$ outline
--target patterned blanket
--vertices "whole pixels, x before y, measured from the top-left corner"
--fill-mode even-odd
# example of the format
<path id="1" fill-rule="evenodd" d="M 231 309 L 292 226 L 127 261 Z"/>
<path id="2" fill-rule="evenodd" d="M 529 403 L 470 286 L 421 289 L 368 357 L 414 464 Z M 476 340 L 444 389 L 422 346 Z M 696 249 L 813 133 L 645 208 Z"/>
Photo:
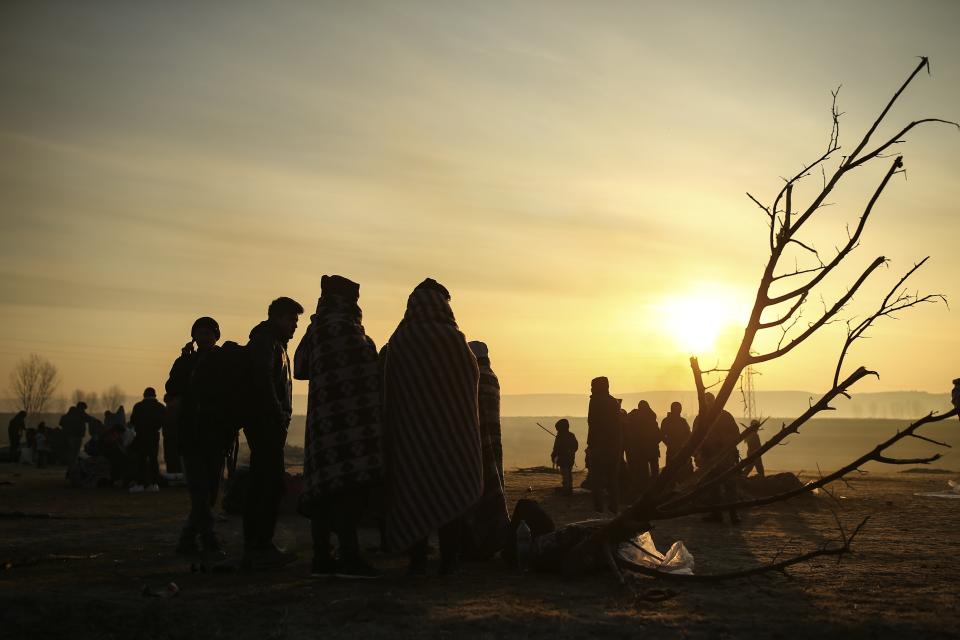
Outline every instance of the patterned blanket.
<path id="1" fill-rule="evenodd" d="M 441 286 L 427 280 L 410 295 L 405 317 L 390 339 L 385 364 L 385 402 L 384 411 L 390 494 L 386 522 L 386 547 L 392 550 L 405 550 L 441 526 L 462 516 L 481 496 L 483 485 L 477 390 L 479 373 L 477 362 L 458 327 L 444 291 Z"/>
<path id="2" fill-rule="evenodd" d="M 380 395 L 380 380 L 377 351 L 373 341 L 365 334 L 360 310 L 354 299 L 325 292 L 318 301 L 317 311 L 294 355 L 295 378 L 309 381 L 309 389 L 304 454 L 304 486 L 300 501 L 300 511 L 308 517 L 323 507 L 324 498 L 339 492 L 381 484 L 382 478 Z"/>

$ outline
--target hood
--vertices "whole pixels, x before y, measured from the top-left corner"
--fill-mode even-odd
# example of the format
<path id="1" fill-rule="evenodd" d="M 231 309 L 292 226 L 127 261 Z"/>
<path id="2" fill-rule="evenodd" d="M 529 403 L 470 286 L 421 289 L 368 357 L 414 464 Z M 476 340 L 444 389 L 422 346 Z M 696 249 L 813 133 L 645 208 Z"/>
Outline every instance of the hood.
<path id="1" fill-rule="evenodd" d="M 250 332 L 249 337 L 251 340 L 255 337 L 268 337 L 274 340 L 278 339 L 275 329 L 269 320 L 264 320 L 254 327 Z"/>

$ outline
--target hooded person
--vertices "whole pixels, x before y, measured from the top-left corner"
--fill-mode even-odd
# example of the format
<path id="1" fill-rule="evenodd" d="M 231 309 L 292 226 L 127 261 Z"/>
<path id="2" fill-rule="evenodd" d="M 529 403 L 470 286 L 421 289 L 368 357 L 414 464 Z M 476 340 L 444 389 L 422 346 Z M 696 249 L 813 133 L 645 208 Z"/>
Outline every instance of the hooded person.
<path id="1" fill-rule="evenodd" d="M 636 496 L 647 487 L 650 481 L 657 478 L 659 471 L 659 446 L 661 435 L 656 414 L 645 400 L 641 400 L 637 408 L 628 413 L 624 433 L 624 444 L 630 489 Z"/>
<path id="2" fill-rule="evenodd" d="M 166 416 L 166 408 L 157 398 L 156 390 L 148 386 L 143 393 L 143 399 L 134 406 L 130 419 L 130 424 L 136 434 L 131 446 L 132 454 L 132 471 L 133 483 L 130 489 L 131 494 L 146 491 L 158 491 L 159 468 L 158 455 L 160 435 Z"/>
<path id="3" fill-rule="evenodd" d="M 504 547 L 510 522 L 504 492 L 503 454 L 500 415 L 500 386 L 498 378 L 492 369 L 487 344 L 479 341 L 472 341 L 467 343 L 477 360 L 480 375 L 478 389 L 479 421 L 483 475 L 483 494 L 480 500 L 465 518 L 464 557 L 482 560 L 488 559 Z"/>
<path id="4" fill-rule="evenodd" d="M 393 550 L 410 550 L 412 574 L 421 575 L 426 572 L 428 535 L 439 529 L 442 574 L 457 570 L 462 536 L 462 517 L 476 504 L 483 492 L 483 472 L 478 403 L 479 368 L 475 357 L 458 327 L 450 303 L 449 291 L 434 280 L 428 279 L 415 288 L 409 297 L 405 316 L 390 338 L 384 373 L 385 385 L 384 425 L 390 498 L 386 518 L 386 548 Z"/>
<path id="5" fill-rule="evenodd" d="M 609 394 L 609 380 L 605 377 L 597 377 L 591 381 L 591 393 L 588 411 L 588 432 L 586 458 L 590 476 L 590 487 L 593 493 L 594 507 L 597 512 L 603 513 L 606 507 L 615 514 L 619 508 L 619 477 L 623 454 L 622 430 L 623 422 L 621 415 L 620 401 Z"/>
<path id="6" fill-rule="evenodd" d="M 686 419 L 681 415 L 682 407 L 681 402 L 672 402 L 669 414 L 661 422 L 661 438 L 666 446 L 666 465 L 680 464 L 682 469 L 677 478 L 681 481 L 691 476 L 693 472 L 692 460 L 689 456 L 680 461 L 680 452 L 688 440 L 691 434 L 691 428 Z"/>
<path id="7" fill-rule="evenodd" d="M 27 412 L 21 410 L 9 421 L 8 426 L 9 458 L 11 462 L 15 462 L 19 461 L 21 438 L 26 430 L 26 422 Z"/>
<path id="8" fill-rule="evenodd" d="M 377 348 L 364 329 L 359 301 L 359 284 L 337 275 L 324 275 L 321 280 L 321 295 L 311 322 L 294 355 L 294 378 L 309 381 L 304 451 L 303 489 L 299 499 L 299 511 L 311 520 L 314 550 L 312 574 L 318 576 L 334 575 L 355 578 L 376 578 L 382 574 L 361 558 L 357 529 L 371 490 L 383 483 L 380 379 Z M 329 536 L 331 529 L 337 533 L 340 556 L 335 560 L 330 553 Z"/>
<path id="9" fill-rule="evenodd" d="M 555 424 L 556 435 L 551 455 L 552 462 L 559 468 L 562 478 L 562 484 L 561 489 L 562 495 L 569 496 L 573 494 L 572 471 L 575 461 L 575 456 L 579 446 L 577 438 L 570 430 L 569 422 L 566 418 L 558 420 Z"/>

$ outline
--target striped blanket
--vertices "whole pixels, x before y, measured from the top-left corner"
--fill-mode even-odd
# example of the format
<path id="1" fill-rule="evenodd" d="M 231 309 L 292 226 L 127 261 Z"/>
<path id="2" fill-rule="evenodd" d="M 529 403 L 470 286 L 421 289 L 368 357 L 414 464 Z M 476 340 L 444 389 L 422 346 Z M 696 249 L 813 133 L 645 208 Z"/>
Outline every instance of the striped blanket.
<path id="1" fill-rule="evenodd" d="M 309 517 L 322 508 L 324 499 L 339 492 L 381 484 L 382 476 L 380 401 L 380 380 L 376 346 L 363 329 L 360 309 L 353 299 L 324 293 L 319 300 L 316 313 L 295 353 L 294 362 L 295 378 L 309 381 L 308 410 L 305 435 L 304 462 L 304 485 L 300 500 L 300 512 Z"/>
<path id="2" fill-rule="evenodd" d="M 509 520 L 504 491 L 503 455 L 500 418 L 500 382 L 491 367 L 487 344 L 473 340 L 469 345 L 477 359 L 480 374 L 478 391 L 483 478 L 483 496 L 465 518 L 468 534 L 465 543 L 465 556 L 477 559 L 487 559 L 499 551 L 505 543 Z"/>
<path id="3" fill-rule="evenodd" d="M 446 295 L 431 281 L 426 281 L 409 296 L 405 317 L 390 339 L 385 364 L 385 434 L 387 450 L 390 495 L 386 521 L 386 548 L 393 550 L 405 550 L 441 526 L 458 518 L 477 502 L 482 492 L 481 452 L 477 393 L 479 372 L 477 363 L 456 323 Z"/>

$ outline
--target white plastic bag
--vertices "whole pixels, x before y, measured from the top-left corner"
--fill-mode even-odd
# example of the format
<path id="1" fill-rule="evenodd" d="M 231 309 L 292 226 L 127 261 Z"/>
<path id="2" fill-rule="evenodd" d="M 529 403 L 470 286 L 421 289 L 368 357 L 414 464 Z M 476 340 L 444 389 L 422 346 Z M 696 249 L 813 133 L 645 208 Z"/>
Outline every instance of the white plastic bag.
<path id="1" fill-rule="evenodd" d="M 666 554 L 662 553 L 657 549 L 650 533 L 645 532 L 622 544 L 617 546 L 617 555 L 625 561 L 659 571 L 692 576 L 694 567 L 694 557 L 681 541 L 675 541 Z"/>

